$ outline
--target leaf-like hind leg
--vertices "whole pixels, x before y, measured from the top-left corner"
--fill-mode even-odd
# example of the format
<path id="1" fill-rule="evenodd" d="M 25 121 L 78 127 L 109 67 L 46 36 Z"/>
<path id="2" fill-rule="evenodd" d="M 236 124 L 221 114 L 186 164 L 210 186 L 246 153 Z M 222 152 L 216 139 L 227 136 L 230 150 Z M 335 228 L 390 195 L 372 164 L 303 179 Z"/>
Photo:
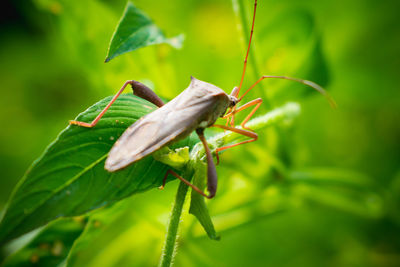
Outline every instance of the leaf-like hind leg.
<path id="1" fill-rule="evenodd" d="M 214 164 L 211 152 L 209 148 L 206 140 L 204 136 L 204 128 L 200 128 L 196 130 L 196 131 L 205 149 L 207 161 L 207 188 L 210 194 L 206 197 L 208 198 L 212 198 L 215 196 L 217 188 L 217 176 L 215 164 Z"/>
<path id="2" fill-rule="evenodd" d="M 70 121 L 69 123 L 73 125 L 76 125 L 89 128 L 94 127 L 101 118 L 105 113 L 121 94 L 124 90 L 129 84 L 132 86 L 133 92 L 135 95 L 148 101 L 154 104 L 159 107 L 163 106 L 164 104 L 162 100 L 149 88 L 141 83 L 133 80 L 128 80 L 130 81 L 126 81 L 119 91 L 117 93 L 107 105 L 91 123 L 82 122 L 78 121 Z"/>
<path id="3" fill-rule="evenodd" d="M 222 147 L 216 149 L 217 166 L 219 163 L 219 152 L 237 146 L 248 143 L 256 141 L 258 139 L 258 135 L 254 132 L 237 128 L 233 127 L 226 126 L 224 125 L 220 125 L 214 124 L 213 127 L 215 127 L 231 131 L 251 138 L 253 139 L 243 141 L 238 143 Z"/>

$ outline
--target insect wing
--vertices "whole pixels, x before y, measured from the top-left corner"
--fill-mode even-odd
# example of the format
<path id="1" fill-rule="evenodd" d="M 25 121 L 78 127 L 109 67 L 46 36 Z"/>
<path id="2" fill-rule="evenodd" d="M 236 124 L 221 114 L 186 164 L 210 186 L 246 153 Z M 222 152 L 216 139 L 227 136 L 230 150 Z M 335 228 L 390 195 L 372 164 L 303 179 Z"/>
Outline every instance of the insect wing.
<path id="1" fill-rule="evenodd" d="M 115 171 L 125 167 L 130 164 L 157 150 L 164 145 L 173 140 L 178 136 L 182 138 L 190 134 L 197 126 L 198 122 L 203 110 L 207 110 L 211 103 L 206 101 L 192 101 L 186 102 L 183 106 L 186 96 L 179 99 L 176 98 L 167 104 L 151 113 L 141 118 L 128 128 L 119 139 L 112 148 L 106 161 L 105 168 L 109 171 Z"/>

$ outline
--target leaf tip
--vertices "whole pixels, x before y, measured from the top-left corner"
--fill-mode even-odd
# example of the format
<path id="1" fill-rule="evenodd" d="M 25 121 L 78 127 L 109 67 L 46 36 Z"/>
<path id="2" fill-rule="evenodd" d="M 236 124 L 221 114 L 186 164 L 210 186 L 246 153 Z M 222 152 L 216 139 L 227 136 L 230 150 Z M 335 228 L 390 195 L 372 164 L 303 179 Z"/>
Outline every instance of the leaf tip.
<path id="1" fill-rule="evenodd" d="M 185 39 L 185 35 L 184 34 L 180 34 L 176 36 L 168 39 L 167 41 L 169 45 L 176 49 L 181 49 L 183 47 L 183 43 Z"/>
<path id="2" fill-rule="evenodd" d="M 209 239 L 216 241 L 220 241 L 221 240 L 221 236 L 219 235 L 213 235 L 208 237 L 211 238 Z"/>

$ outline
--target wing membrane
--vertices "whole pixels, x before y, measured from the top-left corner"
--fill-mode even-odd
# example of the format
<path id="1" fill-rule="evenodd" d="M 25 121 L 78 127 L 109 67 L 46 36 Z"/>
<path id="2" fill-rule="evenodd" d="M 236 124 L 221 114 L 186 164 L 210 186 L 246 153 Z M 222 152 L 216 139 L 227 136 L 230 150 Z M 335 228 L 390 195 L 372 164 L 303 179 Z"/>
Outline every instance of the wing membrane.
<path id="1" fill-rule="evenodd" d="M 209 114 L 218 103 L 221 93 L 225 94 L 222 90 L 216 87 L 219 90 L 213 90 L 210 94 L 210 89 L 206 90 L 200 86 L 193 86 L 193 79 L 191 85 L 178 96 L 160 108 L 138 120 L 126 130 L 112 148 L 106 161 L 105 168 L 110 171 L 115 171 L 125 167 L 130 164 L 157 150 L 161 147 L 178 138 L 184 138 L 197 128 L 201 122 L 208 119 Z"/>

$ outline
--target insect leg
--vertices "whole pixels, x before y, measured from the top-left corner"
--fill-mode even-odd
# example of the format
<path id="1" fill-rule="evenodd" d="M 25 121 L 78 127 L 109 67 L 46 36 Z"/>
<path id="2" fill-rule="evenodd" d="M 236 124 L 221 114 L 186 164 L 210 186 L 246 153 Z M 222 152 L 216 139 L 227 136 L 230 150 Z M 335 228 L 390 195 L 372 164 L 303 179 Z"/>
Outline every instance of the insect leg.
<path id="1" fill-rule="evenodd" d="M 199 138 L 203 144 L 206 152 L 207 164 L 208 169 L 207 170 L 207 188 L 209 192 L 209 195 L 207 195 L 197 187 L 185 179 L 175 172 L 171 170 L 168 170 L 165 175 L 163 180 L 163 184 L 158 188 L 162 190 L 165 186 L 166 181 L 169 174 L 173 175 L 174 176 L 183 182 L 197 192 L 203 196 L 210 199 L 214 197 L 217 189 L 217 175 L 215 165 L 212 158 L 211 152 L 204 136 L 204 129 L 197 129 L 196 132 L 198 134 Z"/>
<path id="2" fill-rule="evenodd" d="M 234 117 L 235 114 L 251 106 L 257 105 L 252 109 L 252 110 L 242 122 L 241 125 L 242 128 L 253 131 L 251 129 L 245 126 L 245 125 L 248 121 L 254 114 L 258 108 L 259 108 L 263 101 L 261 98 L 257 98 L 239 107 L 235 110 L 233 112 L 229 113 L 226 115 L 224 116 L 230 117 Z"/>
<path id="3" fill-rule="evenodd" d="M 157 94 L 149 88 L 143 84 L 137 81 L 132 80 L 130 83 L 132 87 L 134 95 L 135 95 L 148 101 L 152 103 L 158 107 L 160 107 L 164 105 L 163 101 L 159 98 Z"/>
<path id="4" fill-rule="evenodd" d="M 194 190 L 203 196 L 208 198 L 212 198 L 209 196 L 208 196 L 197 187 L 196 186 L 192 184 L 188 181 L 172 170 L 168 170 L 165 175 L 163 181 L 163 185 L 159 187 L 159 189 L 163 189 L 165 185 L 166 181 L 167 178 L 169 174 L 173 175 L 174 176 L 180 180 L 184 183 L 189 186 Z"/>
<path id="5" fill-rule="evenodd" d="M 231 125 L 229 126 L 234 127 L 234 116 L 230 115 L 233 114 L 234 114 L 235 109 L 232 109 L 232 111 L 228 113 L 228 114 L 223 117 L 223 119 L 227 119 L 225 126 Z"/>
<path id="6" fill-rule="evenodd" d="M 258 135 L 254 132 L 233 127 L 226 126 L 224 125 L 219 125 L 215 124 L 211 126 L 231 131 L 251 138 L 253 139 L 243 141 L 238 143 L 222 147 L 216 149 L 217 166 L 219 163 L 219 155 L 218 153 L 224 150 L 237 146 L 247 143 L 253 142 L 257 140 L 258 139 Z"/>
<path id="7" fill-rule="evenodd" d="M 207 188 L 209 193 L 209 197 L 208 195 L 207 198 L 211 198 L 215 196 L 217 188 L 217 175 L 215 165 L 213 161 L 212 155 L 207 143 L 207 142 L 204 136 L 204 129 L 200 128 L 196 130 L 196 131 L 205 149 L 207 161 Z"/>
<path id="8" fill-rule="evenodd" d="M 133 80 L 129 80 L 124 83 L 124 84 L 117 93 L 107 105 L 91 123 L 82 122 L 78 121 L 70 121 L 69 123 L 73 125 L 76 125 L 90 128 L 95 126 L 100 119 L 105 113 L 109 108 L 121 94 L 129 83 L 132 87 L 134 94 L 160 107 L 164 104 L 162 100 L 150 89 L 144 85 L 138 82 Z"/>

